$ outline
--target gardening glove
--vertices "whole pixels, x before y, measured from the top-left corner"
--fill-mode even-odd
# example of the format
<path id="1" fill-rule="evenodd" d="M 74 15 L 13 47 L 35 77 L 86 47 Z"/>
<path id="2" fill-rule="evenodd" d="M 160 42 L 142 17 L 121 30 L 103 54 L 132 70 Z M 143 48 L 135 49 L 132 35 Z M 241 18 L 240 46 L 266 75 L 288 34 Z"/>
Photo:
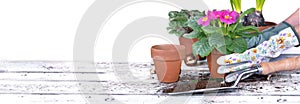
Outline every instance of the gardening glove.
<path id="1" fill-rule="evenodd" d="M 218 69 L 218 73 L 222 74 L 250 68 L 254 67 L 258 65 L 262 62 L 267 62 L 272 58 L 278 57 L 281 53 L 281 52 L 294 46 L 299 45 L 299 40 L 298 35 L 295 30 L 291 27 L 289 27 L 280 31 L 278 34 L 271 36 L 269 40 L 263 42 L 254 48 L 252 48 L 247 50 L 243 53 L 236 53 L 228 55 L 222 56 L 218 58 L 217 62 L 220 66 L 221 65 Z"/>
<path id="2" fill-rule="evenodd" d="M 248 43 L 248 49 L 253 48 L 267 40 L 269 40 L 270 37 L 276 35 L 281 31 L 286 28 L 290 27 L 293 28 L 291 25 L 284 21 L 283 22 L 276 26 L 272 27 L 269 28 L 262 31 L 262 35 L 261 33 L 260 35 L 249 38 L 246 39 Z"/>
<path id="3" fill-rule="evenodd" d="M 278 61 L 268 62 L 263 62 L 255 67 L 241 70 L 227 74 L 225 77 L 225 81 L 226 83 L 237 82 L 240 80 L 246 79 L 247 78 L 254 74 L 260 74 L 265 75 L 279 71 L 288 71 L 300 69 L 300 64 L 298 64 L 300 60 L 300 56 L 295 56 L 297 57 L 292 57 L 284 59 Z M 270 76 L 271 75 L 269 75 L 268 79 L 269 81 Z"/>

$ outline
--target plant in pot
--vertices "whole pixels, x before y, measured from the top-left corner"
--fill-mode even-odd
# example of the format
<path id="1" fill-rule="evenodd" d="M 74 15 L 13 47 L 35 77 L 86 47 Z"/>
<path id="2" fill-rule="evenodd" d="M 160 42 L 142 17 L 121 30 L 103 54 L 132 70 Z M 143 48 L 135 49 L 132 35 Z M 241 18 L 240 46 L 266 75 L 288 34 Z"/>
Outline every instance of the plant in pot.
<path id="1" fill-rule="evenodd" d="M 278 25 L 276 23 L 272 22 L 265 21 L 264 17 L 263 16 L 263 12 L 262 14 L 263 7 L 265 0 L 256 0 L 256 6 L 255 11 L 254 11 L 251 13 L 245 16 L 242 20 L 243 25 L 246 26 L 254 26 L 258 27 L 259 31 L 261 31 L 272 26 Z M 230 0 L 230 2 L 232 9 L 233 10 L 237 11 L 239 13 L 243 12 L 241 10 L 241 0 Z"/>
<path id="2" fill-rule="evenodd" d="M 241 53 L 247 50 L 248 45 L 246 39 L 247 38 L 254 36 L 255 36 L 260 33 L 259 32 L 257 28 L 253 26 L 243 26 L 241 22 L 240 22 L 243 17 L 247 14 L 251 13 L 256 10 L 254 9 L 256 8 L 251 8 L 240 14 L 235 11 L 223 10 L 218 11 L 216 10 L 212 11 L 208 11 L 205 17 L 200 18 L 197 24 L 201 26 L 196 26 L 193 28 L 197 28 L 197 31 L 201 31 L 204 33 L 202 34 L 198 34 L 201 36 L 193 35 L 189 35 L 189 37 L 196 38 L 200 39 L 192 45 L 194 54 L 198 54 L 201 56 L 208 56 L 207 59 L 209 66 L 210 73 L 212 78 L 223 78 L 224 76 L 217 73 L 217 69 L 219 66 L 216 62 L 217 58 L 225 54 L 237 53 Z"/>
<path id="3" fill-rule="evenodd" d="M 185 36 L 192 33 L 194 34 L 195 32 L 191 25 L 193 25 L 197 24 L 197 20 L 200 18 L 205 16 L 205 13 L 197 10 L 186 10 L 182 9 L 181 11 L 170 11 L 168 15 L 169 15 L 169 25 L 167 28 L 169 34 L 173 34 L 179 37 L 179 40 L 180 44 L 185 46 L 186 48 L 186 56 L 184 60 L 185 64 L 189 66 L 193 66 L 196 65 L 197 61 L 197 60 L 201 58 L 200 56 L 194 56 L 192 52 L 192 44 L 197 41 L 198 38 L 189 38 Z"/>

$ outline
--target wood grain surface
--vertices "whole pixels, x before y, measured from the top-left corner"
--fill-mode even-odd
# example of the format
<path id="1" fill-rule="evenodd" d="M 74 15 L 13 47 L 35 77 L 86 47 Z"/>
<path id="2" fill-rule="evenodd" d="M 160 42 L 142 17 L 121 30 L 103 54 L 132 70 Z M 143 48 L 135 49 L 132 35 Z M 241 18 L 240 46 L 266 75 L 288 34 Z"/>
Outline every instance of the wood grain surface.
<path id="1" fill-rule="evenodd" d="M 164 91 L 181 91 L 197 89 L 197 83 L 204 80 L 210 80 L 207 66 L 204 60 L 198 65 L 200 66 L 192 67 L 183 66 L 182 69 L 180 79 L 177 83 L 163 84 L 165 83 L 159 83 L 156 77 L 156 74 L 151 74 L 150 71 L 153 67 L 153 64 L 147 63 L 97 62 L 99 63 L 79 62 L 49 61 L 0 61 L 0 99 L 7 104 L 22 104 L 31 103 L 42 104 L 46 103 L 73 104 L 92 104 L 121 103 L 136 104 L 175 103 L 216 103 L 296 103 L 300 103 L 300 70 L 278 72 L 273 74 L 269 81 L 266 76 L 256 75 L 239 83 L 238 87 L 241 87 L 241 89 L 226 91 L 219 91 L 207 93 L 201 93 L 171 96 L 167 95 Z"/>

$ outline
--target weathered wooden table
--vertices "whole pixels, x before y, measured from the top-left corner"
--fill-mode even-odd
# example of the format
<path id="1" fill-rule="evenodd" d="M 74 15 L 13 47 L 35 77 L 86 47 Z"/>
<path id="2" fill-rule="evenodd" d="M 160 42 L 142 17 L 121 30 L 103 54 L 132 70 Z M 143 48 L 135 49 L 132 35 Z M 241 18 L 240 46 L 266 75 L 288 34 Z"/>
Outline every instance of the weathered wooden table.
<path id="1" fill-rule="evenodd" d="M 201 93 L 171 96 L 164 93 L 164 92 L 168 91 L 197 89 L 197 83 L 202 80 L 207 80 L 209 74 L 207 66 L 205 62 L 199 63 L 202 65 L 195 67 L 189 67 L 183 66 L 180 79 L 178 83 L 164 84 L 158 82 L 155 74 L 150 74 L 150 70 L 154 67 L 149 63 L 139 63 L 105 62 L 94 63 L 82 62 L 40 61 L 0 61 L 0 101 L 6 104 L 18 104 L 31 103 L 44 104 L 42 103 L 84 104 L 88 103 L 95 104 L 117 103 L 140 104 L 147 103 L 151 104 L 160 103 L 180 103 L 178 104 L 187 103 L 197 104 L 208 103 L 282 103 L 300 103 L 300 71 L 287 71 L 274 73 L 270 80 L 266 80 L 266 76 L 254 76 L 239 83 L 238 85 L 241 89 L 226 91 L 218 91 L 207 93 Z"/>

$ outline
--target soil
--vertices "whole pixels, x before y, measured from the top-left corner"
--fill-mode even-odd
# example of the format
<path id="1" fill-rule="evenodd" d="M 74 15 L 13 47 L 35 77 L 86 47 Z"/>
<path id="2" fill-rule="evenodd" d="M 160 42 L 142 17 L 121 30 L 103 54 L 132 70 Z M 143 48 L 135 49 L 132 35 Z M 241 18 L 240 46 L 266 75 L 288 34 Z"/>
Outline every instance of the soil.
<path id="1" fill-rule="evenodd" d="M 226 84 L 221 82 L 217 80 L 199 80 L 194 82 L 178 83 L 174 85 L 174 86 L 170 88 L 171 87 L 163 89 L 163 93 L 179 92 L 193 90 L 202 89 L 213 88 L 224 87 L 228 87 L 232 84 Z"/>

